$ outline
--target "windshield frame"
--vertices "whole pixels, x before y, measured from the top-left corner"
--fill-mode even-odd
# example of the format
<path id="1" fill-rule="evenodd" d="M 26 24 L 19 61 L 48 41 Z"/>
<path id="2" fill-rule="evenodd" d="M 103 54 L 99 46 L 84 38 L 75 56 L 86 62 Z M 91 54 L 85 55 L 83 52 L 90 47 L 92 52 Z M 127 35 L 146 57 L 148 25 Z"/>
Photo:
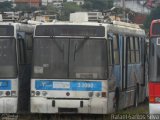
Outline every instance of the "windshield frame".
<path id="1" fill-rule="evenodd" d="M 73 24 L 75 25 L 69 24 L 69 25 L 53 24 L 47 25 L 43 24 L 45 25 L 37 25 L 34 32 L 34 37 L 47 37 L 52 36 L 53 31 L 54 32 L 54 36 L 57 37 L 63 37 L 67 38 L 67 37 L 69 38 L 76 37 L 74 38 L 81 37 L 83 38 L 83 36 L 90 36 L 92 38 L 104 38 L 106 35 L 105 26 L 99 25 L 77 25 Z M 63 31 L 67 31 L 62 29 L 66 29 L 70 30 L 74 29 L 72 30 L 76 29 L 74 30 L 80 29 L 77 31 L 81 31 L 79 30 L 83 31 L 83 29 L 89 28 L 91 29 L 87 29 L 87 31 L 86 32 L 94 28 L 95 30 L 95 28 L 97 29 L 93 32 L 96 32 L 96 35 L 93 35 L 92 31 L 91 33 L 89 32 L 88 34 L 76 35 L 72 33 L 71 33 L 68 35 L 58 35 L 63 33 Z M 48 31 L 52 34 L 50 35 L 42 35 L 44 36 L 40 35 L 36 35 L 38 31 L 37 28 L 39 27 L 48 27 L 53 28 Z M 56 32 L 57 30 L 62 30 L 57 34 Z M 99 35 L 98 33 L 100 32 L 101 34 Z M 43 32 L 45 31 L 40 31 Z M 102 34 L 103 31 L 103 36 Z M 97 31 L 98 30 L 100 31 Z"/>

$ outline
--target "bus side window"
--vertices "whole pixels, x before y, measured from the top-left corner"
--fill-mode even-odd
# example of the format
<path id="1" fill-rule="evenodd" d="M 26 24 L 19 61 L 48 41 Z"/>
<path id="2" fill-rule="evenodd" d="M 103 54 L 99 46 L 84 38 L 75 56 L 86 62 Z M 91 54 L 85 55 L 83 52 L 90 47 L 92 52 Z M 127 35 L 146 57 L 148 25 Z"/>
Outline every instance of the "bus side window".
<path id="1" fill-rule="evenodd" d="M 134 41 L 133 37 L 130 37 L 130 47 L 131 59 L 131 63 L 134 64 L 135 62 L 135 48 Z"/>
<path id="2" fill-rule="evenodd" d="M 119 39 L 118 35 L 114 35 L 113 38 L 113 45 L 114 59 L 114 64 L 120 64 L 120 63 L 119 60 L 120 62 L 119 57 L 119 48 L 118 39 Z"/>
<path id="3" fill-rule="evenodd" d="M 135 37 L 135 51 L 136 59 L 136 63 L 139 63 L 140 61 L 140 52 L 139 39 L 138 37 Z"/>
<path id="4" fill-rule="evenodd" d="M 126 40 L 127 40 L 127 44 L 128 54 L 128 64 L 132 63 L 131 62 L 131 56 L 130 47 L 131 49 L 130 44 L 130 37 L 127 37 Z"/>

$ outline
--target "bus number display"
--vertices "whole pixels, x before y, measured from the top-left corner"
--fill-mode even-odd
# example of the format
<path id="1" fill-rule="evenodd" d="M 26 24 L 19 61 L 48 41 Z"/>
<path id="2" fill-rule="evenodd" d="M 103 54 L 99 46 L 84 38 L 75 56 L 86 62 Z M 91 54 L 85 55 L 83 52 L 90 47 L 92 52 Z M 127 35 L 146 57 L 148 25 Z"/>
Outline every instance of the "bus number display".
<path id="1" fill-rule="evenodd" d="M 97 37 L 104 37 L 105 35 L 105 28 L 102 26 L 90 26 L 74 25 L 75 26 L 69 25 L 43 25 L 44 26 L 39 25 L 39 27 L 38 25 L 35 32 L 35 36 L 82 36 Z"/>
<path id="2" fill-rule="evenodd" d="M 94 88 L 94 84 L 92 83 L 87 83 L 83 82 L 85 83 L 78 83 L 78 86 L 76 87 L 81 88 Z"/>

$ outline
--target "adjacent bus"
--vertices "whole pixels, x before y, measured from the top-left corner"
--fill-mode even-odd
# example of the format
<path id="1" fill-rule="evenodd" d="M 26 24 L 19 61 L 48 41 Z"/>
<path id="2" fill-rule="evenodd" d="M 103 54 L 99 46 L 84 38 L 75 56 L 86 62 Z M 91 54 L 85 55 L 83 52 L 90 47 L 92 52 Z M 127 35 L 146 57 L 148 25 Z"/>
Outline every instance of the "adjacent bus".
<path id="1" fill-rule="evenodd" d="M 27 100 L 22 98 L 24 98 L 25 97 L 21 97 L 21 100 L 20 100 L 19 96 L 23 94 L 21 90 L 19 86 L 21 85 L 20 79 L 22 79 L 23 74 L 21 70 L 22 70 L 21 64 L 24 64 L 24 61 L 27 60 L 24 53 L 28 51 L 27 48 L 25 51 L 25 44 L 22 44 L 25 42 L 27 35 L 30 36 L 34 29 L 26 25 L 24 25 L 17 23 L 5 23 L 1 22 L 0 25 L 0 113 L 17 113 L 18 111 L 19 105 L 23 105 L 18 103 L 20 102 L 18 101 Z M 24 108 L 27 105 L 23 104 Z M 24 94 L 28 91 L 23 91 L 24 93 Z M 24 87 L 27 85 L 23 86 Z"/>
<path id="2" fill-rule="evenodd" d="M 149 87 L 149 112 L 152 114 L 158 114 L 160 113 L 159 108 L 160 110 L 160 66 L 159 68 L 160 64 L 160 51 L 159 53 L 160 47 L 160 19 L 156 19 L 158 20 L 153 20 L 151 23 L 150 29 L 150 33 L 149 50 L 149 85 L 148 83 Z"/>
<path id="3" fill-rule="evenodd" d="M 139 103 L 144 101 L 146 94 L 145 70 L 144 66 L 145 36 L 145 32 L 139 26 L 132 24 L 114 21 L 112 24 L 100 23 L 64 23 L 60 22 L 52 23 L 44 23 L 37 25 L 34 33 L 33 48 L 33 58 L 31 82 L 31 113 L 71 113 L 104 114 L 113 112 L 133 105 L 137 106 Z"/>

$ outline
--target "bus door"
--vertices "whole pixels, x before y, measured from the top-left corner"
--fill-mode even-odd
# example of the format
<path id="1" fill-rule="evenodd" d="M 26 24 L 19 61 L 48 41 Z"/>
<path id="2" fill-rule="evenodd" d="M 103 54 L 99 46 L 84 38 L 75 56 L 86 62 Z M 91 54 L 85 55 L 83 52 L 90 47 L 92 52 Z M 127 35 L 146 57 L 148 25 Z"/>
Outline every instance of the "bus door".
<path id="1" fill-rule="evenodd" d="M 127 44 L 128 44 L 126 39 L 127 38 L 123 36 L 125 35 L 119 34 L 118 38 L 119 36 L 119 67 L 120 65 L 119 70 L 120 71 L 119 75 L 120 73 L 119 77 L 120 75 L 119 80 L 119 86 L 121 93 L 120 91 L 119 100 L 119 109 L 121 109 L 125 107 L 126 107 L 126 99 L 125 94 L 126 96 L 125 92 L 127 88 L 127 84 L 128 68 L 128 56 L 127 58 L 128 54 L 128 48 Z"/>
<path id="2" fill-rule="evenodd" d="M 120 37 L 120 35 L 115 33 L 109 33 L 108 36 L 109 44 L 111 44 L 111 50 L 108 50 L 112 52 L 112 59 L 113 61 L 108 63 L 111 63 L 111 65 L 109 64 L 109 90 L 110 92 L 114 92 L 114 93 L 112 97 L 116 98 L 114 100 L 114 107 L 116 110 L 120 108 L 121 108 L 120 97 L 121 81 L 121 58 L 120 60 L 121 53 L 120 49 L 122 48 Z M 108 48 L 110 48 L 109 45 Z"/>
<path id="3" fill-rule="evenodd" d="M 122 59 L 122 91 L 126 91 L 127 90 L 128 80 L 129 66 L 129 62 L 131 59 L 130 54 L 132 53 L 129 52 L 130 46 L 129 42 L 130 43 L 129 39 L 130 41 L 130 38 L 128 37 L 123 37 L 123 43 L 122 52 L 123 50 Z"/>
<path id="4" fill-rule="evenodd" d="M 124 60 L 124 55 L 125 53 L 123 52 L 127 51 L 125 49 L 127 48 L 123 46 L 125 46 L 125 42 L 124 37 L 123 35 L 119 35 L 120 47 L 120 67 L 121 65 L 120 69 L 121 73 L 119 74 L 121 74 L 121 78 L 120 82 L 121 84 L 120 85 L 121 91 L 124 91 L 126 82 L 125 81 L 125 76 L 123 75 L 125 75 L 124 71 L 125 73 Z"/>
<path id="5" fill-rule="evenodd" d="M 127 45 L 128 43 L 127 38 L 121 35 L 120 36 L 120 40 L 121 48 L 120 46 L 121 56 L 121 64 L 120 62 L 121 66 L 121 89 L 122 93 L 120 97 L 120 106 L 121 104 L 120 108 L 125 108 L 126 106 L 126 96 L 125 92 L 127 88 L 127 84 L 128 72 L 128 56 L 127 58 L 128 54 L 128 45 Z"/>
<path id="6" fill-rule="evenodd" d="M 139 62 L 139 59 L 141 60 L 141 70 L 142 70 L 142 78 L 141 78 L 141 84 L 142 86 L 145 86 L 146 82 L 145 82 L 148 79 L 145 77 L 145 73 L 146 73 L 147 68 L 145 68 L 145 62 L 146 62 L 146 58 L 145 55 L 147 56 L 147 53 L 146 53 L 145 41 L 144 38 L 140 38 L 140 44 L 141 46 L 140 49 L 141 49 L 141 52 L 138 54 L 138 57 L 139 57 L 138 62 Z M 136 58 L 137 58 L 137 55 Z M 141 59 L 140 59 L 141 58 Z M 146 76 L 147 76 L 147 75 Z"/>
<path id="7" fill-rule="evenodd" d="M 133 92 L 128 90 L 132 88 L 135 86 L 134 79 L 135 72 L 134 68 L 135 64 L 135 58 L 134 43 L 134 38 L 129 36 L 125 36 L 127 37 L 124 37 L 123 42 L 124 40 L 123 45 L 124 46 L 123 49 L 122 64 L 122 90 L 124 94 L 125 103 L 124 106 L 125 107 L 132 105 L 134 101 L 133 96 Z"/>
<path id="8" fill-rule="evenodd" d="M 109 32 L 108 37 L 109 39 L 111 44 L 112 60 L 111 65 L 109 65 L 109 69 L 111 80 L 115 82 L 114 86 L 110 86 L 112 87 L 111 91 L 116 89 L 117 86 L 119 90 L 120 87 L 121 75 L 120 73 L 121 71 L 120 64 L 120 54 L 121 56 L 120 47 L 121 47 L 120 42 L 120 38 L 118 34 L 110 33 Z"/>

